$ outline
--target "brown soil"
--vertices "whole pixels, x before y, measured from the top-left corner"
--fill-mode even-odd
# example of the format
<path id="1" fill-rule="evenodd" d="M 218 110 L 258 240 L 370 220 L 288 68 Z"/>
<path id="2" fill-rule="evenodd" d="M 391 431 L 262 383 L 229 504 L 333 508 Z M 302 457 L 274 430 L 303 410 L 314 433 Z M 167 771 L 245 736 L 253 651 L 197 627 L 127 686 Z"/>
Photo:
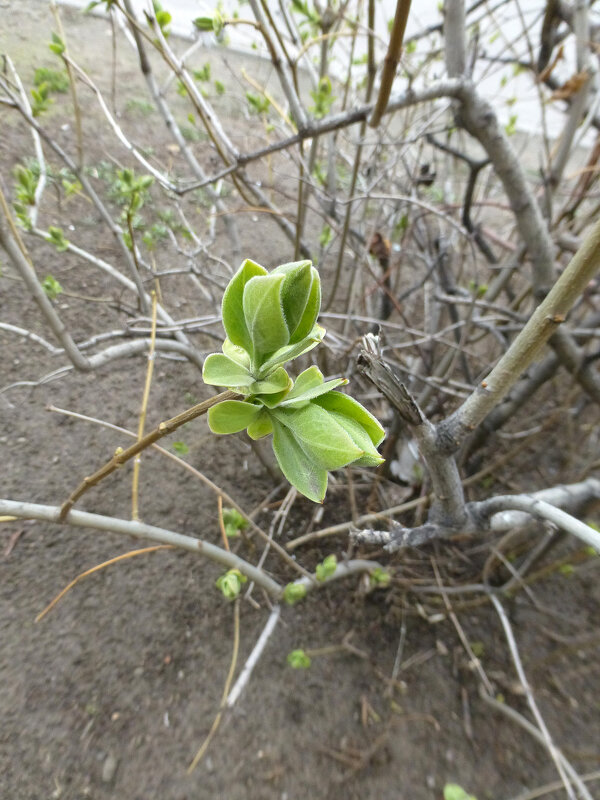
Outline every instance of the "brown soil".
<path id="1" fill-rule="evenodd" d="M 441 797 L 445 782 L 458 782 L 479 798 L 508 798 L 557 778 L 549 754 L 519 728 L 479 700 L 476 679 L 451 621 L 441 614 L 436 623 L 420 618 L 414 597 L 407 600 L 399 586 L 363 597 L 355 580 L 318 593 L 284 613 L 243 695 L 224 721 L 201 766 L 189 777 L 185 770 L 217 714 L 232 649 L 233 612 L 214 587 L 219 568 L 186 553 L 164 551 L 138 557 L 103 570 L 82 582 L 39 624 L 34 617 L 79 572 L 138 545 L 113 535 L 33 522 L 13 522 L 0 525 L 0 797 L 21 800 L 122 798 L 126 800 L 360 798 L 428 800 Z M 116 361 L 89 375 L 71 373 L 47 384 L 14 386 L 0 395 L 0 496 L 56 505 L 123 441 L 117 433 L 46 410 L 50 404 L 135 428 L 147 362 L 138 358 Z M 573 560 L 574 570 L 555 570 L 507 603 L 527 672 L 553 737 L 582 773 L 599 767 L 600 715 L 597 623 L 599 614 L 598 559 Z M 41 278 L 52 273 L 66 289 L 56 302 L 77 340 L 123 324 L 125 302 L 109 279 L 74 257 L 27 238 Z M 216 495 L 173 463 L 149 452 L 142 461 L 140 505 L 143 520 L 219 542 Z M 216 439 L 200 419 L 176 436 L 190 447 L 186 459 L 231 493 L 246 510 L 257 506 L 274 485 L 247 446 L 233 437 Z M 505 701 L 528 716 L 496 614 L 486 603 L 459 611 L 460 622 Z M 52 24 L 43 2 L 10 2 L 10 28 L 0 32 L 0 47 L 12 56 L 29 87 L 34 65 L 54 63 L 45 46 Z M 162 358 L 157 361 L 147 424 L 152 426 L 208 394 L 195 366 Z M 121 41 L 118 98 L 124 127 L 162 153 L 169 141 L 157 116 L 143 113 L 126 100 L 147 98 L 132 56 Z M 105 22 L 65 10 L 62 17 L 81 63 L 103 87 L 110 87 L 110 51 Z M 42 224 L 65 224 L 70 217 L 81 220 L 72 239 L 116 262 L 121 256 L 84 199 L 60 209 L 50 188 L 46 191 Z M 4 385 L 37 380 L 64 363 L 23 339 L 0 330 Z M 0 291 L 1 319 L 48 336 L 38 310 L 3 257 Z M 289 245 L 270 221 L 239 214 L 244 253 L 268 265 L 290 258 Z M 79 507 L 124 518 L 130 516 L 131 474 L 123 469 L 88 494 Z M 1 111 L 0 155 L 5 183 L 14 164 L 32 152 L 30 134 L 14 114 Z M 467 580 L 481 570 L 481 542 L 439 546 L 435 553 L 443 573 Z M 90 165 L 106 160 L 112 141 L 90 98 L 83 98 Z M 260 608 L 242 604 L 239 665 L 244 663 L 267 619 L 268 607 L 257 591 Z M 316 657 L 309 671 L 288 668 L 285 655 L 296 648 L 314 649 L 341 643 L 350 632 L 355 650 Z M 329 551 L 343 555 L 348 541 L 343 535 L 297 552 L 302 563 L 312 566 Z M 174 281 L 167 284 L 167 305 L 181 316 L 204 312 Z M 431 549 L 395 562 L 402 576 L 430 575 Z M 284 542 L 301 533 L 314 508 L 309 502 L 297 501 L 284 534 Z M 53 133 L 73 152 L 73 129 L 60 129 L 69 118 L 64 101 L 51 112 Z M 333 492 L 321 524 L 347 519 L 346 497 Z M 389 685 L 404 620 L 406 630 L 397 686 Z M 255 561 L 261 548 L 257 541 L 239 544 L 241 554 Z M 228 258 L 227 242 L 220 222 L 214 254 Z M 283 582 L 292 575 L 273 557 L 266 565 Z M 211 52 L 214 74 L 230 76 Z M 195 342 L 207 352 L 215 343 L 197 336 Z M 260 513 L 259 522 L 268 528 L 273 510 Z M 76 295 L 111 300 L 92 304 Z"/>

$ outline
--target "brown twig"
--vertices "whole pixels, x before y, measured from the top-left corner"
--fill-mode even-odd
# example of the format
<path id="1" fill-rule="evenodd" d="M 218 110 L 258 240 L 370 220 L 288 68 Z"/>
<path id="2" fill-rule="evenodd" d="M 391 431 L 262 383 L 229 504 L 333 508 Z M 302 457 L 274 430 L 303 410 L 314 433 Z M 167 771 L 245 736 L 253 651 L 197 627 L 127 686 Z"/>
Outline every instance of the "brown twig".
<path id="1" fill-rule="evenodd" d="M 387 52 L 384 60 L 380 88 L 376 103 L 368 122 L 369 126 L 373 128 L 377 127 L 387 107 L 401 52 L 407 22 L 411 4 L 411 0 L 398 0 Z"/>
<path id="2" fill-rule="evenodd" d="M 226 400 L 239 399 L 240 395 L 232 391 L 227 390 L 192 407 L 170 419 L 160 423 L 159 426 L 125 450 L 118 448 L 112 458 L 102 467 L 92 475 L 84 478 L 82 482 L 62 505 L 58 521 L 63 522 L 70 510 L 77 501 L 88 489 L 97 484 L 129 460 L 160 439 L 176 430 L 182 425 L 204 414 L 212 407 L 218 403 Z"/>

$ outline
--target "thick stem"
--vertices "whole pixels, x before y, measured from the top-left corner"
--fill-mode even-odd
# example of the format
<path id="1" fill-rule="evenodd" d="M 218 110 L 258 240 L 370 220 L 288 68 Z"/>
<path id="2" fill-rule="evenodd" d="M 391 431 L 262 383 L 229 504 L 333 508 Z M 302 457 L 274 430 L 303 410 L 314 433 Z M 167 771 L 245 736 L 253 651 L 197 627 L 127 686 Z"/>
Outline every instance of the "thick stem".
<path id="1" fill-rule="evenodd" d="M 411 0 L 397 0 L 396 10 L 387 51 L 384 61 L 379 92 L 373 111 L 368 121 L 369 127 L 376 128 L 379 124 L 388 104 L 391 91 L 402 49 L 402 45 L 411 4 Z"/>
<path id="2" fill-rule="evenodd" d="M 533 313 L 526 325 L 488 376 L 456 411 L 437 428 L 445 442 L 444 446 L 450 451 L 456 450 L 466 435 L 475 429 L 508 392 L 527 368 L 539 355 L 543 347 L 566 317 L 573 304 L 600 269 L 600 225 L 599 221 L 550 291 Z"/>

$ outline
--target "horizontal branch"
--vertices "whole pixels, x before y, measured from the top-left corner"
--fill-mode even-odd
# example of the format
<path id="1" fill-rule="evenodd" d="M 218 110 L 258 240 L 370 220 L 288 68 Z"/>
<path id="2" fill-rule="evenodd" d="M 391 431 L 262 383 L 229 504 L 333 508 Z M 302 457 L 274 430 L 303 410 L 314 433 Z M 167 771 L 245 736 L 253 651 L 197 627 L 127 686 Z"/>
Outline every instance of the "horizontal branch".
<path id="1" fill-rule="evenodd" d="M 483 501 L 465 504 L 465 522 L 460 531 L 435 519 L 431 519 L 423 525 L 413 528 L 406 528 L 396 523 L 391 531 L 363 530 L 354 532 L 351 538 L 360 543 L 382 546 L 391 553 L 405 547 L 416 547 L 434 540 L 452 537 L 458 533 L 473 534 L 488 530 L 506 530 L 525 523 L 533 518 L 544 519 L 580 539 L 600 552 L 600 533 L 557 506 L 563 506 L 576 513 L 590 503 L 600 500 L 600 479 L 589 478 L 579 483 L 555 487 L 531 494 L 504 495 L 493 497 Z M 513 510 L 527 513 L 517 516 L 501 513 Z"/>
<path id="2" fill-rule="evenodd" d="M 320 136 L 326 133 L 342 129 L 366 120 L 373 111 L 374 102 L 355 109 L 334 114 L 306 125 L 293 135 L 247 154 L 239 154 L 235 163 L 202 181 L 196 182 L 178 190 L 178 194 L 183 194 L 219 180 L 231 174 L 244 166 L 274 153 L 285 150 L 305 140 Z M 418 90 L 410 88 L 404 92 L 392 95 L 384 113 L 386 115 L 414 105 L 442 98 L 458 97 L 463 87 L 462 79 L 447 79 L 434 83 L 426 88 Z"/>
<path id="3" fill-rule="evenodd" d="M 282 588 L 278 583 L 263 572 L 230 551 L 225 550 L 209 542 L 163 528 L 146 524 L 139 521 L 130 521 L 82 511 L 71 510 L 63 521 L 67 525 L 89 528 L 155 541 L 164 544 L 169 544 L 185 550 L 203 555 L 229 569 L 237 569 L 264 589 L 272 596 L 276 598 L 280 596 Z M 0 499 L 0 515 L 10 515 L 18 518 L 43 520 L 54 523 L 60 523 L 61 507 Z"/>

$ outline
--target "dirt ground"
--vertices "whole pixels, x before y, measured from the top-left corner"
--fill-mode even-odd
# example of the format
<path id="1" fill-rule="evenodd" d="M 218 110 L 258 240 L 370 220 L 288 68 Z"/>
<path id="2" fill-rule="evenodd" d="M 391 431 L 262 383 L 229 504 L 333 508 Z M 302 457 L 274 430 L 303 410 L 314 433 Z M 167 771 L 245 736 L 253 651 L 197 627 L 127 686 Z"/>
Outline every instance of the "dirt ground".
<path id="1" fill-rule="evenodd" d="M 0 797 L 15 800 L 204 800 L 332 798 L 440 800 L 445 782 L 458 782 L 480 800 L 508 800 L 558 777 L 547 751 L 522 730 L 479 699 L 477 674 L 466 655 L 453 623 L 438 604 L 423 605 L 398 582 L 389 590 L 363 595 L 356 580 L 334 586 L 285 611 L 244 693 L 223 722 L 199 768 L 188 777 L 186 767 L 207 734 L 218 710 L 232 652 L 233 610 L 214 587 L 219 568 L 187 553 L 166 551 L 140 556 L 107 568 L 81 582 L 41 623 L 34 618 L 61 588 L 83 570 L 139 545 L 114 535 L 34 522 L 11 522 L 0 525 Z M 59 504 L 83 476 L 97 468 L 124 440 L 115 432 L 47 410 L 50 404 L 135 429 L 146 372 L 146 358 L 118 360 L 90 374 L 70 373 L 53 382 L 35 383 L 63 363 L 35 344 L 0 329 L 3 372 L 0 399 L 0 495 L 5 498 Z M 600 768 L 599 562 L 569 542 L 549 556 L 545 575 L 506 603 L 529 679 L 553 737 L 582 774 Z M 51 273 L 65 289 L 56 302 L 77 341 L 122 325 L 128 302 L 107 276 L 31 237 L 26 238 L 41 278 Z M 142 520 L 219 543 L 216 495 L 175 464 L 149 452 L 141 464 L 140 508 Z M 201 419 L 170 440 L 182 438 L 189 449 L 184 458 L 227 490 L 245 510 L 256 508 L 273 489 L 272 480 L 243 441 L 212 436 Z M 496 613 L 486 602 L 469 606 L 461 596 L 457 616 L 498 695 L 529 717 Z M 54 64 L 45 44 L 54 25 L 44 2 L 9 2 L 0 50 L 11 55 L 28 87 L 32 85 L 33 66 Z M 170 140 L 157 115 L 147 111 L 145 89 L 130 51 L 120 42 L 117 99 L 122 124 L 139 140 L 164 153 Z M 159 358 L 147 412 L 149 428 L 209 394 L 190 363 Z M 403 555 L 392 562 L 401 578 L 433 577 L 430 560 L 435 556 L 443 575 L 465 583 L 481 572 L 483 543 L 472 540 Z M 79 62 L 110 92 L 110 43 L 105 22 L 66 9 L 62 18 Z M 122 257 L 85 200 L 76 198 L 64 209 L 48 188 L 42 210 L 43 225 L 78 219 L 73 240 L 110 260 Z M 1 254 L 0 319 L 50 337 L 39 311 Z M 242 213 L 238 216 L 244 253 L 268 266 L 291 259 L 289 244 L 271 222 Z M 128 518 L 131 512 L 131 472 L 122 469 L 81 501 L 81 509 Z M 33 152 L 26 125 L 6 110 L 0 110 L 0 163 L 5 184 L 15 164 Z M 82 98 L 89 164 L 101 165 L 115 148 L 91 98 Z M 257 591 L 258 607 L 242 603 L 239 665 L 243 664 L 268 618 L 268 605 Z M 331 551 L 342 557 L 349 543 L 344 534 L 296 551 L 303 564 L 311 567 Z M 199 308 L 175 280 L 167 285 L 165 303 L 178 317 L 214 311 L 214 307 Z M 294 670 L 285 663 L 290 650 L 326 648 L 345 641 L 353 647 L 315 657 L 309 670 Z M 282 544 L 303 532 L 314 508 L 308 501 L 297 500 L 283 534 Z M 73 151 L 74 133 L 63 102 L 49 113 L 56 139 Z M 346 495 L 333 491 L 319 524 L 323 526 L 348 519 Z M 221 222 L 213 253 L 228 259 L 228 246 Z M 292 573 L 271 557 L 265 566 L 282 582 Z M 239 554 L 256 561 L 261 544 L 241 541 Z M 211 51 L 213 75 L 232 76 Z M 256 518 L 267 529 L 275 510 L 267 507 Z M 195 343 L 207 353 L 215 342 L 196 333 Z M 212 158 L 204 142 L 197 142 L 198 154 Z M 401 663 L 396 682 L 390 681 L 396 659 Z"/>

